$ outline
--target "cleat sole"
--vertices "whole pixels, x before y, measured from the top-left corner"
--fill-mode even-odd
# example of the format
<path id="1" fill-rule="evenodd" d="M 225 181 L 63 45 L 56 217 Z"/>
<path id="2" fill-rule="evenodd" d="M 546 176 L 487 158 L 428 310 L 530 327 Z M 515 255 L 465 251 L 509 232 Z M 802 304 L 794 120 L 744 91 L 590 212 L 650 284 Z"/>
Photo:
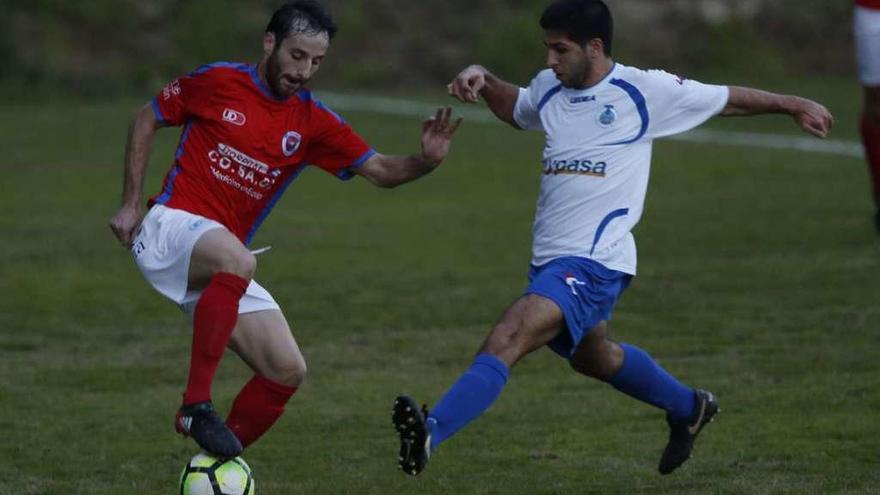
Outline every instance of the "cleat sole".
<path id="1" fill-rule="evenodd" d="M 426 423 L 426 419 L 413 400 L 409 397 L 401 396 L 394 402 L 395 406 L 392 415 L 392 421 L 398 434 L 400 442 L 400 449 L 398 457 L 398 468 L 403 470 L 408 475 L 417 475 L 424 469 L 429 457 L 428 447 L 430 440 L 430 436 Z"/>

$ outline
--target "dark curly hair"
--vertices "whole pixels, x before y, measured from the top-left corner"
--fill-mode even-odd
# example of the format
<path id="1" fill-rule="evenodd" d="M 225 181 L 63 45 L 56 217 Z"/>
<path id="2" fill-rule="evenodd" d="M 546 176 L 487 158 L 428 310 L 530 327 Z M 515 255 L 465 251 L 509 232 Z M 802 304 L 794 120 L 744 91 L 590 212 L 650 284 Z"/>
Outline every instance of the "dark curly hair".
<path id="1" fill-rule="evenodd" d="M 545 9 L 540 20 L 541 27 L 545 30 L 563 33 L 572 40 L 583 46 L 592 39 L 598 38 L 603 41 L 605 56 L 611 56 L 613 32 L 613 20 L 610 10 L 602 0 L 557 0 Z"/>
<path id="2" fill-rule="evenodd" d="M 315 0 L 294 0 L 286 3 L 275 12 L 266 28 L 266 32 L 272 33 L 278 42 L 293 34 L 304 33 L 313 35 L 322 33 L 326 33 L 331 41 L 338 30 L 338 27 L 325 7 Z"/>

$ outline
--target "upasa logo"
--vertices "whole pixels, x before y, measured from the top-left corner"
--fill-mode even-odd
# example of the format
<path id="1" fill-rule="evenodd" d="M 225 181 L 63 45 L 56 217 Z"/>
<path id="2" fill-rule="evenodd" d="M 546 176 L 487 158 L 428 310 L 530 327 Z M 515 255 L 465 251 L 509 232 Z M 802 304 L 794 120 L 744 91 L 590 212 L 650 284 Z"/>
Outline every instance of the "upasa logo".
<path id="1" fill-rule="evenodd" d="M 588 159 L 544 159 L 542 163 L 544 175 L 580 175 L 598 177 L 605 177 L 608 164 L 604 161 L 594 162 Z"/>

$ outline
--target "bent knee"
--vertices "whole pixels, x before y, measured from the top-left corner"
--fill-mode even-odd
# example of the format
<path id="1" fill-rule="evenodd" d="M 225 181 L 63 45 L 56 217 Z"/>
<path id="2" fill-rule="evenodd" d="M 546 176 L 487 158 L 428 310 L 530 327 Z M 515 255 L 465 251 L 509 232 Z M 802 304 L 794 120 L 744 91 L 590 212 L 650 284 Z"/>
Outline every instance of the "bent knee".
<path id="1" fill-rule="evenodd" d="M 522 345 L 522 332 L 514 325 L 503 323 L 499 323 L 493 329 L 484 346 L 484 352 L 498 356 L 514 350 L 518 347 Z"/>
<path id="2" fill-rule="evenodd" d="M 292 360 L 276 366 L 266 374 L 268 378 L 281 384 L 290 387 L 299 387 L 305 380 L 307 369 L 304 360 Z"/>
<path id="3" fill-rule="evenodd" d="M 613 374 L 610 370 L 612 368 L 606 360 L 580 360 L 570 359 L 569 363 L 573 370 L 583 375 L 605 381 L 611 378 Z"/>
<path id="4" fill-rule="evenodd" d="M 576 352 L 569 361 L 570 366 L 578 373 L 604 381 L 610 380 L 619 370 L 622 363 L 622 354 L 615 343 L 605 338 L 599 339 L 584 339 L 578 347 Z"/>
<path id="5" fill-rule="evenodd" d="M 221 259 L 217 268 L 217 272 L 224 272 L 233 274 L 248 280 L 252 279 L 254 275 L 256 267 L 256 257 L 248 251 L 243 251 L 229 254 Z"/>

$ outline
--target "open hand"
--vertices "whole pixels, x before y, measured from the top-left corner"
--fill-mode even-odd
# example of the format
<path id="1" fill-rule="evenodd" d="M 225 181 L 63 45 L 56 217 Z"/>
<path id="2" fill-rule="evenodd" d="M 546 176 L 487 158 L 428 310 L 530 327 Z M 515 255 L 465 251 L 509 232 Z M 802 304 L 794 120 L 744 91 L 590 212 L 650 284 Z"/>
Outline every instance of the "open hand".
<path id="1" fill-rule="evenodd" d="M 424 159 L 431 163 L 438 164 L 445 158 L 448 153 L 452 137 L 461 123 L 463 119 L 460 117 L 454 120 L 451 119 L 452 113 L 451 107 L 443 107 L 438 109 L 436 115 L 425 120 L 423 124 L 422 143 L 422 155 Z"/>

